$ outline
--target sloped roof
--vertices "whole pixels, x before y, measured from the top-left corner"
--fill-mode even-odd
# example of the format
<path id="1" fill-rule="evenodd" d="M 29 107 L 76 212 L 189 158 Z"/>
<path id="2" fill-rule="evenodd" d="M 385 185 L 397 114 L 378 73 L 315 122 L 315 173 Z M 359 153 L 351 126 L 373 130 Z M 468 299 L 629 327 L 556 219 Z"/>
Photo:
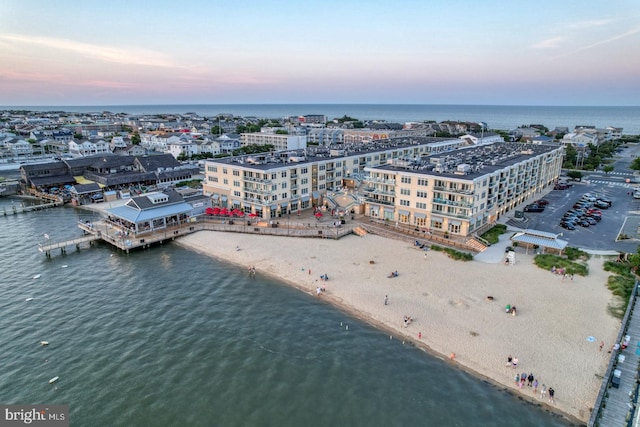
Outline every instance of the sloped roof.
<path id="1" fill-rule="evenodd" d="M 160 206 L 165 206 L 184 202 L 183 201 L 183 197 L 176 190 L 168 189 L 160 192 L 168 196 L 168 200 L 166 202 L 156 203 L 154 204 L 148 196 L 150 194 L 160 194 L 158 193 L 151 193 L 144 195 L 134 197 L 125 204 L 128 206 L 135 209 L 142 210 L 158 208 Z"/>
<path id="2" fill-rule="evenodd" d="M 107 210 L 108 213 L 133 223 L 139 223 L 145 221 L 150 221 L 154 219 L 191 212 L 193 209 L 191 205 L 185 202 L 181 202 L 176 204 L 156 206 L 152 209 L 143 210 L 139 210 L 133 207 L 126 205 L 113 208 Z"/>
<path id="3" fill-rule="evenodd" d="M 164 168 L 180 166 L 182 164 L 177 160 L 170 154 L 159 154 L 161 155 L 137 156 L 135 157 L 145 171 L 155 171 L 160 167 Z"/>
<path id="4" fill-rule="evenodd" d="M 97 192 L 101 191 L 101 190 L 100 186 L 96 183 L 90 183 L 86 184 L 78 184 L 74 185 L 71 189 L 71 192 L 78 194 L 85 194 Z"/>
<path id="5" fill-rule="evenodd" d="M 527 229 L 522 232 L 517 233 L 510 239 L 514 242 L 523 243 L 559 250 L 564 250 L 568 243 L 568 241 L 558 239 L 556 234 Z"/>

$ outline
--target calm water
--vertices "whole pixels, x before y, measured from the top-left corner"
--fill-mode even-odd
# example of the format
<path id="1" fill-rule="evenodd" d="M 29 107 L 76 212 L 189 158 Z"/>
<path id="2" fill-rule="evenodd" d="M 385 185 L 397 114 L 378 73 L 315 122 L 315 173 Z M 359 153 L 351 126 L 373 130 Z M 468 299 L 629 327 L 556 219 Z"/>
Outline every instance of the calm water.
<path id="1" fill-rule="evenodd" d="M 127 106 L 64 106 L 0 107 L 0 109 L 25 109 L 37 111 L 62 111 L 85 112 L 106 111 L 136 114 L 184 113 L 193 112 L 206 116 L 214 116 L 221 113 L 227 113 L 239 116 L 250 116 L 273 118 L 311 114 L 324 114 L 330 119 L 346 115 L 364 120 L 373 119 L 381 119 L 398 122 L 433 120 L 439 121 L 448 120 L 479 122 L 486 122 L 490 128 L 509 130 L 524 124 L 541 124 L 551 129 L 561 125 L 572 129 L 577 125 L 591 125 L 602 128 L 609 126 L 622 127 L 625 134 L 640 134 L 640 106 L 630 107 L 590 107 L 568 106 L 493 106 L 471 105 L 414 105 L 368 104 L 230 104 L 228 105 L 149 105 Z"/>
<path id="2" fill-rule="evenodd" d="M 567 422 L 394 339 L 301 292 L 264 277 L 249 278 L 243 268 L 227 265 L 171 244 L 125 255 L 105 245 L 48 258 L 36 250 L 46 232 L 53 241 L 80 235 L 75 225 L 78 220 L 96 219 L 95 214 L 68 207 L 11 216 L 0 216 L 0 341 L 1 345 L 0 394 L 1 403 L 51 403 L 70 404 L 72 426 L 489 426 L 566 426 Z M 0 198 L 0 211 L 11 201 Z M 47 380 L 59 375 L 59 382 L 50 385 Z M 49 341 L 47 348 L 39 345 L 41 340 Z"/>

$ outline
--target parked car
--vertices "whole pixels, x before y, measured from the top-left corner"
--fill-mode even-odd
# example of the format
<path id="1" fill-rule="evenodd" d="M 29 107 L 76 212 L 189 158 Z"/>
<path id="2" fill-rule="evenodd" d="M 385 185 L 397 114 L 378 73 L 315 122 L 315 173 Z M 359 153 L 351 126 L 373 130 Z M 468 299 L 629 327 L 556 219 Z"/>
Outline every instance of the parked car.
<path id="1" fill-rule="evenodd" d="M 569 188 L 570 187 L 566 184 L 557 184 L 555 185 L 554 186 L 554 190 L 565 190 Z"/>
<path id="2" fill-rule="evenodd" d="M 578 221 L 577 224 L 583 227 L 588 227 L 590 226 L 589 222 L 585 219 L 582 219 Z"/>
<path id="3" fill-rule="evenodd" d="M 574 224 L 570 222 L 564 222 L 560 224 L 560 226 L 568 230 L 574 230 L 576 229 Z"/>
<path id="4" fill-rule="evenodd" d="M 598 198 L 597 198 L 596 202 L 602 202 L 608 205 L 608 207 L 610 207 L 612 206 L 612 202 L 611 200 L 604 197 L 600 197 Z"/>
<path id="5" fill-rule="evenodd" d="M 591 225 L 596 225 L 597 223 L 597 221 L 592 217 L 586 217 L 585 220 Z"/>
<path id="6" fill-rule="evenodd" d="M 608 209 L 610 206 L 611 205 L 601 200 L 597 200 L 594 204 L 593 206 L 594 206 L 601 209 Z"/>
<path id="7" fill-rule="evenodd" d="M 538 206 L 547 206 L 549 203 L 549 201 L 545 199 L 541 199 L 535 202 Z"/>
<path id="8" fill-rule="evenodd" d="M 589 218 L 591 218 L 599 222 L 602 220 L 602 216 L 597 214 L 590 214 L 586 216 Z"/>
<path id="9" fill-rule="evenodd" d="M 535 205 L 537 204 L 533 204 L 526 206 L 524 209 L 525 212 L 543 212 L 545 208 L 543 206 Z"/>
<path id="10" fill-rule="evenodd" d="M 600 210 L 596 209 L 588 209 L 587 212 L 587 214 L 593 214 L 593 213 L 602 215 L 602 212 Z"/>

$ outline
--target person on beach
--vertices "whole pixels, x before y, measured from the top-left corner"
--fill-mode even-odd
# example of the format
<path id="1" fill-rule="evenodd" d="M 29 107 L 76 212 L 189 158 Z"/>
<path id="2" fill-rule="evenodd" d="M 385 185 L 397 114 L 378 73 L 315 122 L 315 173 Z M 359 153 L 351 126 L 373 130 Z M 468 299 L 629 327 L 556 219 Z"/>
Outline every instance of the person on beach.
<path id="1" fill-rule="evenodd" d="M 520 384 L 520 388 L 524 387 L 527 377 L 527 375 L 524 371 L 521 375 Z"/>
<path id="2" fill-rule="evenodd" d="M 513 369 L 516 369 L 518 364 L 518 358 L 516 357 L 514 357 L 512 361 L 512 365 Z"/>
<path id="3" fill-rule="evenodd" d="M 520 375 L 516 373 L 514 379 L 516 385 L 519 385 L 520 381 Z"/>
<path id="4" fill-rule="evenodd" d="M 549 397 L 549 403 L 554 403 L 554 399 L 555 391 L 552 387 L 549 387 L 548 391 Z"/>
<path id="5" fill-rule="evenodd" d="M 533 383 L 534 377 L 532 373 L 530 373 L 527 378 L 528 382 L 528 387 L 531 387 Z"/>
<path id="6" fill-rule="evenodd" d="M 547 391 L 546 386 L 544 383 L 542 386 L 540 398 L 543 399 L 544 399 Z"/>
<path id="7" fill-rule="evenodd" d="M 534 395 L 537 395 L 537 391 L 538 385 L 539 384 L 537 379 L 535 379 L 533 383 L 534 393 Z"/>
<path id="8" fill-rule="evenodd" d="M 388 296 L 386 295 L 385 294 L 384 303 L 385 306 L 388 305 Z"/>
<path id="9" fill-rule="evenodd" d="M 512 365 L 512 361 L 513 359 L 511 355 L 508 355 L 507 362 L 506 366 L 509 367 L 513 366 Z"/>
<path id="10" fill-rule="evenodd" d="M 604 341 L 601 341 L 600 345 L 599 346 L 599 351 L 601 352 L 604 346 Z"/>

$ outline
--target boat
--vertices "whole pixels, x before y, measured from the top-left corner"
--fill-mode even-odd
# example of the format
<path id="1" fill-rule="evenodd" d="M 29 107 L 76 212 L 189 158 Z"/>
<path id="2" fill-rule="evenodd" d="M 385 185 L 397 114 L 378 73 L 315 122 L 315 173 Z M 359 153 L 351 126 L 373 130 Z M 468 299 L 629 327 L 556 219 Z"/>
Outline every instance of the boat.
<path id="1" fill-rule="evenodd" d="M 33 279 L 37 279 L 41 277 L 41 274 L 37 274 L 33 276 Z"/>
<path id="2" fill-rule="evenodd" d="M 46 346 L 50 343 L 47 341 L 40 341 L 40 343 L 42 346 Z"/>
<path id="3" fill-rule="evenodd" d="M 27 297 L 25 301 L 28 302 L 33 300 L 34 298 L 33 297 L 29 297 L 28 299 Z"/>
<path id="4" fill-rule="evenodd" d="M 61 268 L 66 268 L 69 266 L 65 264 L 66 265 L 62 265 Z"/>
<path id="5" fill-rule="evenodd" d="M 57 380 L 58 382 L 59 377 L 57 376 L 49 380 L 49 384 L 52 384 L 56 382 Z"/>

